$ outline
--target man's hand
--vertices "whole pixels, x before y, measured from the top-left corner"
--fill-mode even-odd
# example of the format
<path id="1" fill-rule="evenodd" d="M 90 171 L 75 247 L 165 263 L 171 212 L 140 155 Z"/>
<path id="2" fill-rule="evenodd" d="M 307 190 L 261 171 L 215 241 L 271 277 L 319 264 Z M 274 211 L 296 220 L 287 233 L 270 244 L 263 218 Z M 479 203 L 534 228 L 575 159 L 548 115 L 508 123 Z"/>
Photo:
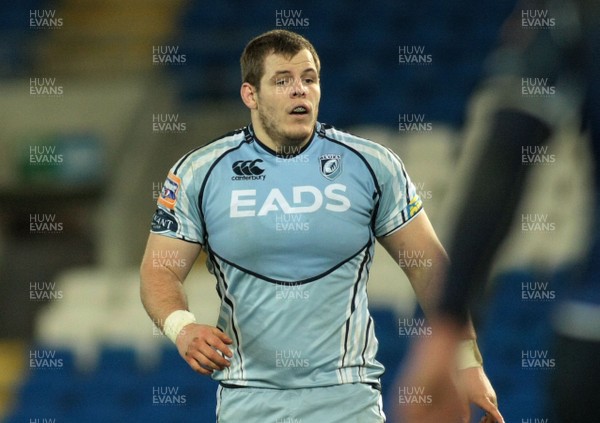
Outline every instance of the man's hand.
<path id="1" fill-rule="evenodd" d="M 176 342 L 178 351 L 181 356 L 190 366 L 195 371 L 203 375 L 211 375 L 214 370 L 222 370 L 226 367 L 230 367 L 230 362 L 226 357 L 230 358 L 234 355 L 227 345 L 231 345 L 233 341 L 224 333 L 215 327 L 207 325 L 192 323 L 184 327 L 177 337 Z"/>
<path id="2" fill-rule="evenodd" d="M 499 411 L 497 405 L 497 398 L 494 390 L 482 367 L 474 367 L 461 370 L 458 373 L 458 383 L 466 395 L 469 402 L 474 404 L 486 411 L 486 416 L 480 421 L 483 423 L 504 423 L 504 420 Z"/>
<path id="3" fill-rule="evenodd" d="M 486 416 L 481 419 L 481 423 L 505 423 L 497 407 L 496 395 L 482 367 L 477 367 L 456 371 L 456 350 L 462 336 L 462 332 L 449 325 L 433 324 L 433 336 L 420 339 L 412 345 L 398 384 L 399 388 L 418 389 L 431 399 L 429 403 L 404 401 L 404 405 L 398 402 L 394 415 L 396 422 L 409 423 L 433 423 L 446 422 L 450 423 L 469 422 L 470 416 L 469 403 L 473 403 L 486 411 Z"/>
<path id="4" fill-rule="evenodd" d="M 399 396 L 393 413 L 394 417 L 393 422 L 400 423 L 448 423 L 469 422 L 469 409 L 467 399 L 457 384 L 455 368 L 456 356 L 452 353 L 455 339 L 432 336 L 417 341 L 412 345 L 400 376 L 396 389 L 399 393 L 405 390 L 422 392 L 427 401 L 422 401 L 415 398 L 403 398 Z"/>

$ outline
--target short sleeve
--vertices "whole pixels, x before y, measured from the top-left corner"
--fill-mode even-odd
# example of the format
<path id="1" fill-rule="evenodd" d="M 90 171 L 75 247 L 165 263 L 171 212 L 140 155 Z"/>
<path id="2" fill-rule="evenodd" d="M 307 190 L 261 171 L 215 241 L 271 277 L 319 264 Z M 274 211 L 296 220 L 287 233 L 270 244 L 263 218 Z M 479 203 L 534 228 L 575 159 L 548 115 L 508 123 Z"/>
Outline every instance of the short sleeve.
<path id="1" fill-rule="evenodd" d="M 416 189 L 407 173 L 401 160 L 397 155 L 387 148 L 382 148 L 382 152 L 378 156 L 378 160 L 372 165 L 379 185 L 380 195 L 375 218 L 375 235 L 378 237 L 386 236 L 397 230 L 403 226 L 419 213 L 423 209 L 422 201 L 417 193 Z"/>
<path id="2" fill-rule="evenodd" d="M 202 244 L 204 237 L 204 224 L 200 216 L 198 200 L 199 196 L 199 188 L 196 183 L 192 166 L 184 161 L 175 165 L 168 174 L 157 202 L 158 207 L 152 219 L 151 232 L 162 235 Z"/>

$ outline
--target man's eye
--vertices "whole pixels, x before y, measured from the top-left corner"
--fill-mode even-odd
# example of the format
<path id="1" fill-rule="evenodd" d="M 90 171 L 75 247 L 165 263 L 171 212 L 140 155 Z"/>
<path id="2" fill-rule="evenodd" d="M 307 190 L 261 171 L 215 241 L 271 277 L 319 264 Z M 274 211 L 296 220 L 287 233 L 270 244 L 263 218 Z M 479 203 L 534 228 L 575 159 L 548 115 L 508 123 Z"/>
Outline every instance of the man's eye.
<path id="1" fill-rule="evenodd" d="M 311 84 L 315 81 L 311 78 L 307 78 L 303 81 L 308 84 Z"/>
<path id="2" fill-rule="evenodd" d="M 276 84 L 282 86 L 289 85 L 291 78 L 281 78 L 276 80 Z"/>

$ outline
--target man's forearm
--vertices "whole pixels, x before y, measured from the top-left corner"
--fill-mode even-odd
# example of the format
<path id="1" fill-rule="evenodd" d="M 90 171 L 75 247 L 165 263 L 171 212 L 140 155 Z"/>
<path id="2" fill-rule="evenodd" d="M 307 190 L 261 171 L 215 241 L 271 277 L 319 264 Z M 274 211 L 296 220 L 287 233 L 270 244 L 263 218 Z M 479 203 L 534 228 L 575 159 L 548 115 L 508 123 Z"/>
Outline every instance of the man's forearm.
<path id="1" fill-rule="evenodd" d="M 431 263 L 431 266 L 411 267 L 403 269 L 409 279 L 415 293 L 418 302 L 427 318 L 433 323 L 439 324 L 440 317 L 438 313 L 438 306 L 441 295 L 443 291 L 446 272 L 449 266 L 449 260 L 443 249 L 442 250 L 432 254 L 428 258 L 427 263 Z M 465 325 L 457 328 L 460 332 L 463 339 L 476 339 L 476 334 L 471 320 L 468 318 Z"/>
<path id="2" fill-rule="evenodd" d="M 187 310 L 188 306 L 187 299 L 183 287 L 183 283 L 190 271 L 201 249 L 199 245 L 172 238 L 154 234 L 150 234 L 140 269 L 140 295 L 144 307 L 156 326 L 164 330 L 164 325 L 167 318 L 171 313 L 177 310 Z M 176 263 L 170 258 L 177 257 Z"/>
<path id="3" fill-rule="evenodd" d="M 161 267 L 148 269 L 147 265 L 144 263 L 141 270 L 141 282 L 140 293 L 143 306 L 155 325 L 162 329 L 166 319 L 174 310 L 188 310 L 188 305 L 187 300 L 182 283 L 172 271 L 165 267 Z"/>
<path id="4" fill-rule="evenodd" d="M 412 286 L 418 301 L 429 321 L 432 322 L 436 320 L 438 307 L 449 264 L 449 259 L 432 226 L 424 210 L 413 218 L 411 222 L 389 236 L 378 238 L 380 242 L 394 260 L 396 260 L 407 276 Z M 464 332 L 463 339 L 475 339 L 475 333 L 471 323 L 460 329 Z M 405 258 L 419 256 L 419 260 L 411 260 Z"/>

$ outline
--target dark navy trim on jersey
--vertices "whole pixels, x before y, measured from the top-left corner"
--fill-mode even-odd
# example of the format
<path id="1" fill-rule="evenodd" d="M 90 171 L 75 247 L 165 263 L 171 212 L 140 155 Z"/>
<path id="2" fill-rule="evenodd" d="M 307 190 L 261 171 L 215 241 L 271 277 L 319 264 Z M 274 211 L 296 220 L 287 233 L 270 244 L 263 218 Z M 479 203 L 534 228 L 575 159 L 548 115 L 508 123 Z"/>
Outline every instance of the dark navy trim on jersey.
<path id="1" fill-rule="evenodd" d="M 366 363 L 366 360 L 365 355 L 368 344 L 369 331 L 373 323 L 373 319 L 369 314 L 369 319 L 367 323 L 365 340 L 363 348 L 361 355 L 362 361 L 362 363 L 363 367 Z"/>
<path id="2" fill-rule="evenodd" d="M 213 265 L 215 269 L 215 274 L 223 284 L 225 289 L 222 296 L 220 295 L 223 302 L 224 302 L 230 307 L 231 321 L 231 326 L 238 348 L 235 349 L 240 361 L 240 373 L 241 379 L 244 379 L 244 371 L 243 366 L 244 364 L 242 355 L 240 351 L 241 345 L 240 338 L 239 340 L 238 326 L 235 320 L 234 306 L 233 302 L 226 294 L 228 287 L 225 277 L 220 267 L 216 261 L 209 253 L 209 256 Z"/>
<path id="3" fill-rule="evenodd" d="M 278 285 L 301 285 L 316 281 L 326 276 L 353 259 L 357 256 L 372 244 L 371 239 L 359 250 L 359 251 L 335 265 L 335 266 L 315 276 L 301 280 L 289 281 L 283 281 L 265 276 L 244 268 L 224 258 L 217 254 L 207 245 L 209 253 L 213 255 L 225 263 L 243 272 L 251 275 L 270 283 Z"/>
<path id="4" fill-rule="evenodd" d="M 401 166 L 402 174 L 405 179 L 407 179 L 407 173 L 405 169 L 404 165 L 401 161 Z M 408 186 L 405 189 L 405 195 L 408 202 L 410 202 L 411 198 L 410 199 L 410 194 Z"/>
<path id="5" fill-rule="evenodd" d="M 178 237 L 177 239 L 190 243 L 202 246 L 204 246 L 204 244 L 200 242 L 189 239 L 184 236 L 180 236 L 182 237 Z M 162 235 L 159 233 L 154 233 L 157 235 Z"/>
<path id="6" fill-rule="evenodd" d="M 373 195 L 373 199 L 376 200 L 374 205 L 373 212 L 371 218 L 371 224 L 372 232 L 375 233 L 376 221 L 377 214 L 379 207 L 380 200 L 382 191 L 377 178 L 374 171 L 362 153 L 361 153 L 343 142 L 341 142 L 326 135 L 324 128 L 321 137 L 331 142 L 338 144 L 349 150 L 359 157 L 363 162 L 367 168 L 373 179 L 377 191 Z M 330 126 L 326 129 L 334 129 L 339 132 L 344 133 L 341 131 Z M 350 135 L 352 134 L 346 133 Z"/>
<path id="7" fill-rule="evenodd" d="M 223 382 L 220 382 L 219 385 L 225 388 L 230 389 L 236 389 L 245 388 L 247 387 L 233 384 L 231 384 Z"/>
<path id="8" fill-rule="evenodd" d="M 365 251 L 365 254 L 359 268 L 358 274 L 356 279 L 353 285 L 353 293 L 350 306 L 350 314 L 345 323 L 346 328 L 345 333 L 344 348 L 344 352 L 342 358 L 342 369 L 344 366 L 347 353 L 348 349 L 348 344 L 350 329 L 350 322 L 356 309 L 356 301 L 358 290 L 358 286 L 363 276 L 363 274 L 366 265 L 369 261 L 370 256 L 369 251 L 371 244 L 371 240 L 370 240 L 366 247 L 361 251 Z M 341 369 L 338 370 L 341 372 Z M 367 336 L 368 339 L 368 333 Z"/>
<path id="9" fill-rule="evenodd" d="M 383 238 L 388 236 L 405 226 L 406 224 L 410 222 L 425 209 L 421 206 L 418 211 L 413 214 L 412 216 L 407 218 L 397 226 L 392 229 L 384 234 L 377 237 L 379 238 Z"/>
<path id="10" fill-rule="evenodd" d="M 203 226 L 204 240 L 204 244 L 207 245 L 208 243 L 208 232 L 204 226 L 205 222 L 204 215 L 204 211 L 202 207 L 202 200 L 207 182 L 211 173 L 215 167 L 224 157 L 232 152 L 237 150 L 245 144 L 249 143 L 248 139 L 246 138 L 240 141 L 238 145 L 229 149 L 224 152 L 216 159 L 214 161 L 209 168 L 204 178 L 198 195 L 197 204 L 201 219 L 201 225 Z M 234 135 L 241 131 L 233 132 Z M 219 139 L 215 140 L 218 141 Z"/>
<path id="11" fill-rule="evenodd" d="M 335 143 L 351 151 L 355 154 L 362 160 L 369 171 L 375 183 L 377 194 L 381 197 L 381 189 L 377 178 L 374 171 L 366 159 L 363 154 L 351 147 L 345 143 L 338 140 L 333 139 L 326 135 L 322 136 L 331 142 Z"/>
<path id="12" fill-rule="evenodd" d="M 243 131 L 243 127 L 229 132 L 223 135 L 213 139 L 204 145 L 193 149 L 184 155 L 181 159 L 177 164 L 173 172 L 176 176 L 179 168 L 185 161 L 190 155 L 197 151 L 207 147 L 213 143 L 225 138 L 235 135 Z"/>
<path id="13" fill-rule="evenodd" d="M 376 230 L 376 220 L 380 204 L 379 199 L 377 192 L 374 192 L 372 197 L 374 201 L 374 205 L 373 212 L 371 218 L 371 223 L 370 223 L 373 234 L 375 234 Z"/>
<path id="14" fill-rule="evenodd" d="M 199 245 L 203 248 L 205 244 L 201 242 L 189 239 L 184 236 L 176 236 L 174 239 L 180 240 L 189 243 Z M 150 233 L 155 235 L 164 236 L 169 238 L 173 238 L 168 235 L 164 233 L 154 232 L 150 229 Z"/>
<path id="15" fill-rule="evenodd" d="M 314 129 L 310 137 L 309 141 L 296 152 L 288 154 L 281 153 L 276 151 L 269 147 L 260 140 L 256 135 L 251 127 L 253 126 L 249 124 L 249 131 L 252 135 L 257 144 L 264 150 L 268 153 L 274 156 L 282 158 L 293 158 L 304 152 L 307 148 L 308 149 L 313 142 L 316 136 L 316 129 Z M 290 150 L 294 150 L 294 146 L 283 146 L 283 149 L 289 148 Z"/>

